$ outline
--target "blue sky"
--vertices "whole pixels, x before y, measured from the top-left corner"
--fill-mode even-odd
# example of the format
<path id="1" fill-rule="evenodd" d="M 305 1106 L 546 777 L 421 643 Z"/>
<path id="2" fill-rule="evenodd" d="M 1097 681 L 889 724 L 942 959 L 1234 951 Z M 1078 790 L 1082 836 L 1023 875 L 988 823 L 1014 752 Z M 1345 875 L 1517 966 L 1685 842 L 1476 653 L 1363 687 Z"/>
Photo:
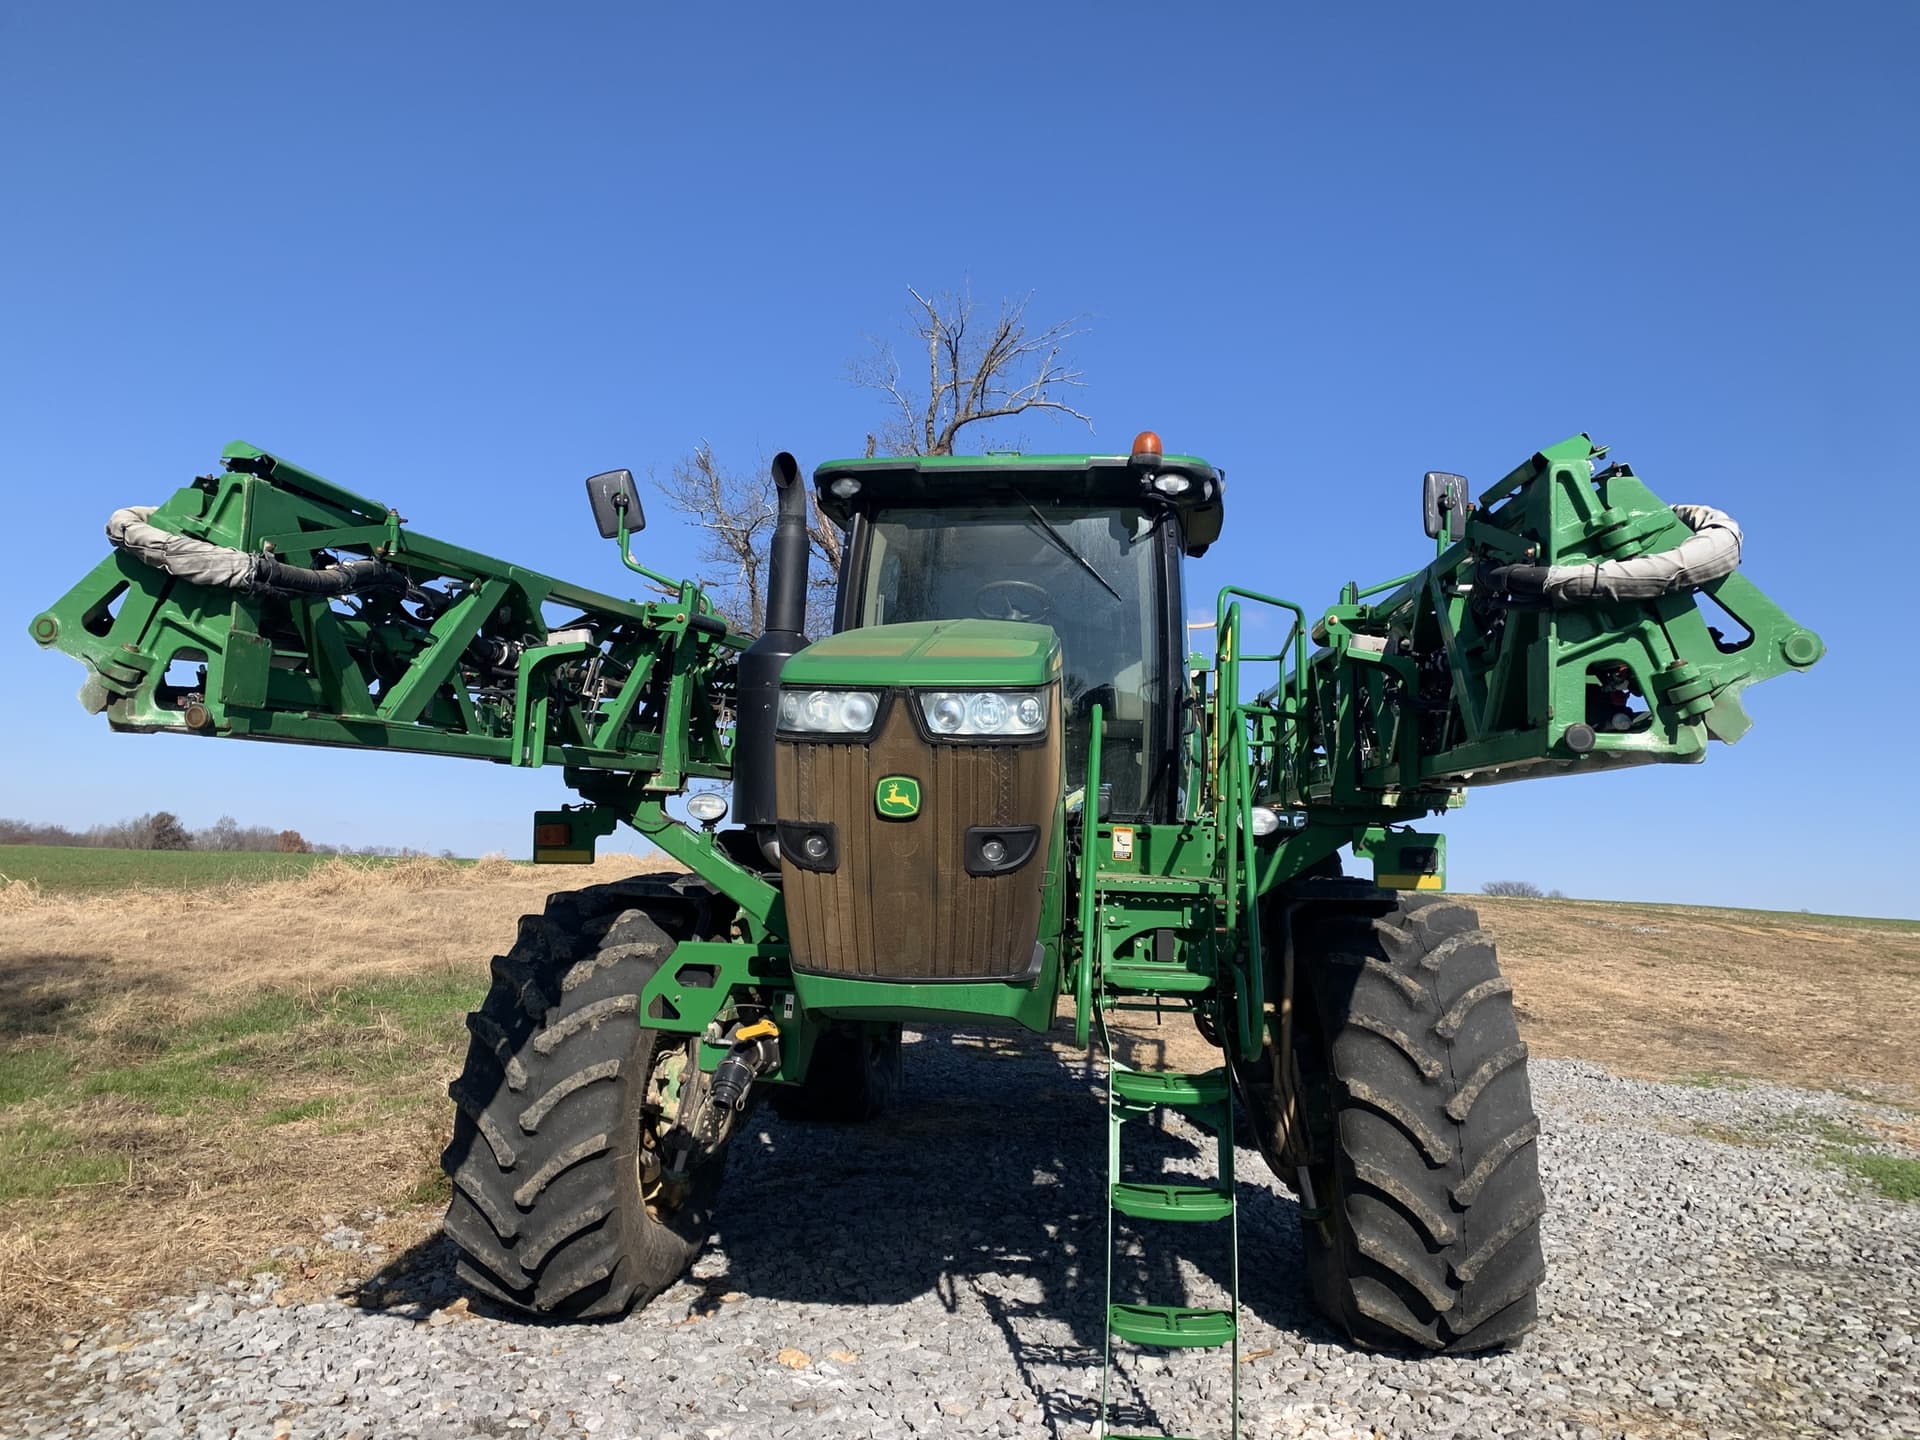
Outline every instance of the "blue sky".
<path id="1" fill-rule="evenodd" d="M 1421 562 L 1418 476 L 1445 467 L 1488 483 L 1540 446 L 1587 429 L 1671 499 L 1722 505 L 1747 529 L 1746 571 L 1831 647 L 1819 668 L 1748 692 L 1756 730 L 1705 764 L 1480 792 L 1449 824 L 1453 884 L 1519 876 L 1575 894 L 1920 915 L 1903 830 L 1917 790 L 1901 734 L 1920 694 L 1894 632 L 1916 364 L 1920 10 L 1905 3 L 1299 7 L 1025 6 L 156 6 L 13 2 L 0 11 L 0 478 L 12 532 L 1 577 L 0 813 L 83 824 L 164 806 L 201 825 L 224 812 L 334 841 L 524 851 L 528 809 L 568 798 L 553 775 L 390 756 L 113 735 L 74 705 L 79 667 L 28 642 L 25 622 L 97 559 L 112 508 L 159 501 L 242 437 L 401 507 L 419 529 L 598 586 L 625 588 L 581 501 L 580 476 L 615 465 L 664 469 L 703 438 L 739 466 L 788 447 L 808 466 L 858 448 L 883 415 L 845 376 L 866 335 L 897 336 L 908 285 L 1034 296 L 1035 315 L 1089 319 L 1077 352 L 1102 450 L 1149 426 L 1228 471 L 1228 535 L 1189 576 L 1196 598 L 1229 580 L 1277 589 L 1310 604 Z M 691 539 L 663 516 L 645 539 L 649 563 L 677 569 Z M 1078 446 L 1074 432 L 1039 425 L 1017 437 L 1039 448 Z"/>

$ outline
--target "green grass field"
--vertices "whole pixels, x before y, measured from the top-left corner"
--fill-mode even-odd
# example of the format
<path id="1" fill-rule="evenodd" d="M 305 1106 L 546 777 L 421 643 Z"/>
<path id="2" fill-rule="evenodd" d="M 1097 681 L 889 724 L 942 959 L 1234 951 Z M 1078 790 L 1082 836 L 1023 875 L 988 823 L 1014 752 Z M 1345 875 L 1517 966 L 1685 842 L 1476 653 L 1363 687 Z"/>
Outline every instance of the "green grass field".
<path id="1" fill-rule="evenodd" d="M 113 892 L 136 887 L 174 889 L 209 887 L 232 881 L 255 881 L 298 876 L 334 857 L 311 854 L 127 850 L 72 846 L 0 845 L 0 878 L 33 882 L 47 893 L 83 894 Z M 378 865 L 392 862 L 376 857 L 346 857 L 354 863 Z"/>

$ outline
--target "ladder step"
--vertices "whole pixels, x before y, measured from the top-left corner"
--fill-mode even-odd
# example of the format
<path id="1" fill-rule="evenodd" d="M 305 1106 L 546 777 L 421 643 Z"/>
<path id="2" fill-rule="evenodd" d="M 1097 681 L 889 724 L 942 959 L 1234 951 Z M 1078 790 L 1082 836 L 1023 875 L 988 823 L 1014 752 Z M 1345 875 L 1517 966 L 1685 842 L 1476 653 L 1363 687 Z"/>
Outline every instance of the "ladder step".
<path id="1" fill-rule="evenodd" d="M 1143 993 L 1195 993 L 1210 989 L 1215 982 L 1212 975 L 1187 969 L 1181 966 L 1152 963 L 1109 963 L 1101 971 L 1102 984 L 1109 990 Z"/>
<path id="2" fill-rule="evenodd" d="M 1112 1304 L 1108 1310 L 1108 1327 L 1111 1334 L 1137 1344 L 1159 1347 L 1217 1347 L 1231 1343 L 1237 1331 L 1232 1313 L 1224 1310 L 1138 1304 Z"/>
<path id="3" fill-rule="evenodd" d="M 1224 1219 L 1233 1213 L 1234 1199 L 1231 1193 L 1214 1187 L 1175 1184 L 1122 1182 L 1111 1186 L 1111 1205 L 1115 1211 L 1134 1218 L 1186 1222 L 1209 1222 Z"/>
<path id="4" fill-rule="evenodd" d="M 1141 1071 L 1126 1069 L 1115 1065 L 1110 1072 L 1115 1095 L 1139 1105 L 1167 1105 L 1183 1109 L 1225 1105 L 1228 1094 L 1228 1083 L 1224 1069 L 1189 1074 L 1169 1071 Z"/>

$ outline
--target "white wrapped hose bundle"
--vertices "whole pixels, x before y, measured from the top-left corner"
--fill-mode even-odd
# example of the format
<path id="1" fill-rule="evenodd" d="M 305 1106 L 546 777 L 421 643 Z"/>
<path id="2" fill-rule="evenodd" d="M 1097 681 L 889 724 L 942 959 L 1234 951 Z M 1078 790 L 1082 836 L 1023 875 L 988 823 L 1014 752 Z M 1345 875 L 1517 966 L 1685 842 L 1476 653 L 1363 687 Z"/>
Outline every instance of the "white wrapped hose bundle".
<path id="1" fill-rule="evenodd" d="M 1520 598 L 1542 597 L 1557 607 L 1600 602 L 1644 600 L 1698 588 L 1733 573 L 1740 561 L 1743 539 L 1739 525 L 1729 514 L 1710 506 L 1685 504 L 1672 507 L 1674 513 L 1693 533 L 1677 547 L 1657 553 L 1580 565 L 1533 566 L 1521 565 L 1497 567 L 1487 574 L 1487 585 L 1497 593 Z"/>
<path id="2" fill-rule="evenodd" d="M 150 566 L 192 584 L 282 596 L 347 594 L 375 588 L 405 589 L 408 583 L 402 572 L 376 559 L 357 560 L 316 569 L 288 565 L 265 553 L 253 554 L 161 529 L 147 522 L 158 507 L 134 506 L 114 511 L 105 528 L 110 542 Z"/>
<path id="3" fill-rule="evenodd" d="M 251 589 L 261 557 L 191 537 L 168 532 L 147 522 L 158 506 L 135 506 L 115 510 L 106 525 L 106 536 L 115 547 L 127 551 L 146 564 L 191 583 L 218 588 Z"/>

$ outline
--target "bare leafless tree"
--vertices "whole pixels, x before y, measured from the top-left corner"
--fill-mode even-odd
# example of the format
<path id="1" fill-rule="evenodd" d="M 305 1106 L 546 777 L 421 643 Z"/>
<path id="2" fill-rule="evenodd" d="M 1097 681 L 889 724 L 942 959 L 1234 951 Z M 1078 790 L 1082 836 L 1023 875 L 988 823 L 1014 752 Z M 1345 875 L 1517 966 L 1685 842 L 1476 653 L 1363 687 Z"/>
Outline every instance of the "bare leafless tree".
<path id="1" fill-rule="evenodd" d="M 853 383 L 885 395 L 889 415 L 879 431 L 865 435 L 865 454 L 951 455 L 962 431 L 1027 414 L 1050 414 L 1093 426 L 1089 417 L 1062 397 L 1084 387 L 1083 373 L 1067 360 L 1067 345 L 1085 332 L 1076 319 L 1034 328 L 1027 317 L 1031 295 L 1002 302 L 992 324 L 979 323 L 969 293 L 926 295 L 911 287 L 910 332 L 926 355 L 925 390 L 904 375 L 890 344 L 878 339 L 848 368 Z M 731 621 L 756 633 L 764 624 L 766 563 L 777 507 L 765 464 L 745 474 L 723 466 L 704 439 L 663 478 L 654 478 L 668 505 L 704 532 L 699 578 Z M 808 632 L 817 636 L 830 628 L 832 600 L 842 559 L 843 535 L 811 496 L 809 522 L 811 555 Z"/>
<path id="2" fill-rule="evenodd" d="M 744 475 L 719 463 L 709 442 L 703 439 L 693 452 L 675 464 L 668 478 L 654 478 L 668 504 L 704 532 L 699 577 L 723 615 L 755 634 L 764 626 L 767 555 L 778 507 L 766 464 Z M 812 553 L 808 615 L 810 633 L 821 633 L 821 622 L 828 619 L 842 552 L 842 532 L 820 511 L 816 496 L 810 500 L 809 536 Z"/>
<path id="3" fill-rule="evenodd" d="M 1079 421 L 1092 430 L 1091 418 L 1061 396 L 1085 387 L 1084 374 L 1067 360 L 1068 343 L 1086 332 L 1074 318 L 1034 329 L 1027 316 L 1031 295 L 1001 302 L 996 320 L 982 325 L 969 292 L 926 295 L 908 286 L 913 303 L 909 328 L 926 357 L 924 391 L 908 379 L 889 342 L 872 340 L 870 353 L 850 364 L 850 377 L 856 385 L 880 392 L 888 401 L 889 417 L 878 438 L 891 454 L 950 455 L 963 429 L 1030 413 L 1045 412 Z"/>
<path id="4" fill-rule="evenodd" d="M 667 479 L 654 478 L 669 505 L 705 533 L 698 556 L 702 568 L 699 575 L 720 610 L 736 623 L 758 633 L 764 621 L 764 559 L 776 512 L 772 487 L 760 477 L 744 477 L 721 466 L 709 442 L 703 439 L 691 453 L 676 463 Z"/>

